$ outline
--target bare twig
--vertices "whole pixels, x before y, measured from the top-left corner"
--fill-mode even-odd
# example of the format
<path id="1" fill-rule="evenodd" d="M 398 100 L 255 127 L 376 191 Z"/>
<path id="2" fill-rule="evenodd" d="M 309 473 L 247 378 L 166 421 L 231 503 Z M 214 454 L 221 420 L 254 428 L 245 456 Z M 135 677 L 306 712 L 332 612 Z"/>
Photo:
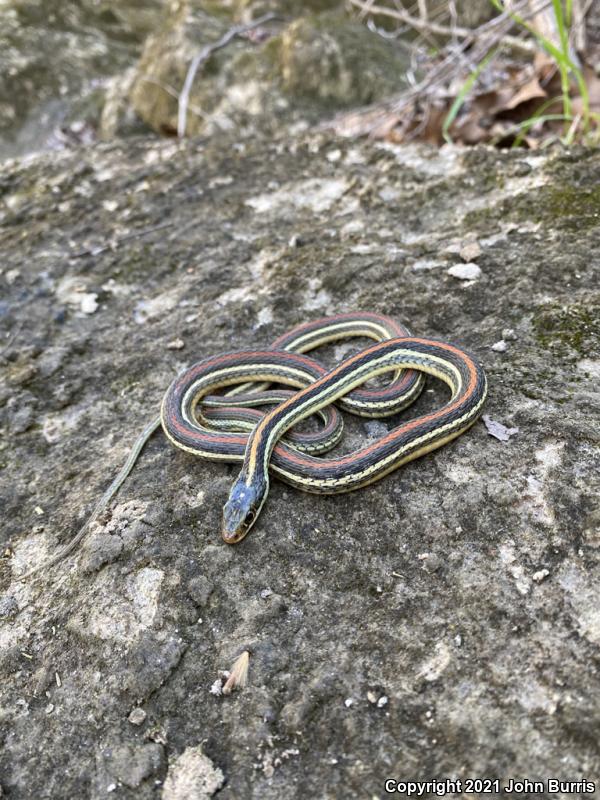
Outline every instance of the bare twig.
<path id="1" fill-rule="evenodd" d="M 179 101 L 180 93 L 173 87 L 168 84 L 146 76 L 141 76 L 140 80 L 152 85 L 156 86 L 172 97 Z M 207 119 L 208 115 L 197 106 L 188 103 L 188 110 L 203 119 Z"/>
<path id="2" fill-rule="evenodd" d="M 500 43 L 506 41 L 506 32 L 514 22 L 509 12 L 504 12 L 470 32 L 468 37 L 460 37 L 460 28 L 458 36 L 463 39 L 444 58 L 427 73 L 423 80 L 393 99 L 381 102 L 357 111 L 339 115 L 320 127 L 327 129 L 333 129 L 341 135 L 354 136 L 369 135 L 375 137 L 385 137 L 398 122 L 399 115 L 418 98 L 423 97 L 437 89 L 443 89 L 444 84 L 456 71 L 456 61 L 470 47 L 470 57 L 475 63 L 479 63 L 487 53 Z M 522 0 L 517 5 L 525 10 L 521 13 L 524 19 L 548 7 L 553 0 L 541 0 L 540 6 L 530 9 L 528 0 Z M 360 8 L 364 0 L 348 0 L 353 5 Z M 371 11 L 379 7 L 371 6 Z"/>
<path id="3" fill-rule="evenodd" d="M 349 0 L 350 4 L 365 13 L 386 16 L 400 21 L 417 31 L 424 33 L 430 33 L 444 37 L 466 39 L 472 41 L 484 32 L 485 25 L 475 29 L 456 26 L 443 25 L 424 18 L 415 17 L 407 12 L 376 5 L 370 1 L 360 0 Z M 534 53 L 538 49 L 534 44 L 518 37 L 507 35 L 502 35 L 502 42 L 508 46 L 529 53 Z"/>
<path id="4" fill-rule="evenodd" d="M 108 250 L 113 250 L 123 242 L 129 240 L 143 237 L 157 231 L 173 226 L 175 222 L 168 222 L 149 228 L 134 231 L 112 240 L 107 244 L 99 247 L 86 249 L 70 255 L 71 259 L 100 254 Z"/>
<path id="5" fill-rule="evenodd" d="M 24 322 L 20 321 L 12 332 L 9 331 L 7 340 L 4 344 L 0 350 L 0 357 L 6 352 L 16 339 L 21 330 Z"/>
<path id="6" fill-rule="evenodd" d="M 595 0 L 588 0 L 582 8 L 580 0 L 575 0 L 573 7 L 573 17 L 571 29 L 571 43 L 577 52 L 584 55 L 587 49 L 587 41 L 586 18 Z"/>
<path id="7" fill-rule="evenodd" d="M 189 104 L 189 96 L 198 70 L 210 57 L 213 53 L 223 48 L 235 38 L 248 32 L 267 22 L 277 19 L 279 15 L 268 13 L 247 24 L 232 27 L 217 41 L 206 46 L 193 58 L 188 69 L 182 90 L 178 97 L 178 117 L 177 134 L 179 138 L 184 138 L 187 122 L 187 112 Z"/>

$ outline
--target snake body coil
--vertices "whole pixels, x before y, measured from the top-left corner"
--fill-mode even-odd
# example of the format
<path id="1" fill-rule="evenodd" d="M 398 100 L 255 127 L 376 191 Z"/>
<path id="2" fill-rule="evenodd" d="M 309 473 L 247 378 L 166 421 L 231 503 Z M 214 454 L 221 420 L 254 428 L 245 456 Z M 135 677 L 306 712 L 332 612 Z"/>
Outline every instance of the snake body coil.
<path id="1" fill-rule="evenodd" d="M 468 429 L 480 415 L 486 396 L 486 379 L 482 368 L 472 356 L 456 346 L 440 341 L 410 336 L 406 330 L 388 318 L 373 314 L 355 314 L 330 317 L 300 326 L 275 342 L 271 350 L 234 352 L 204 359 L 179 375 L 166 392 L 161 409 L 162 426 L 169 440 L 181 449 L 212 460 L 244 462 L 224 509 L 222 535 L 229 544 L 242 539 L 256 520 L 268 493 L 270 470 L 281 479 L 302 490 L 318 493 L 348 492 L 374 482 L 401 465 L 447 443 Z M 394 414 L 414 401 L 423 387 L 422 373 L 429 373 L 448 384 L 452 396 L 442 408 L 401 424 L 381 439 L 351 454 L 331 457 L 315 457 L 308 448 L 296 447 L 292 438 L 282 442 L 282 437 L 298 422 L 336 402 L 341 408 L 363 416 L 373 417 Z M 244 419 L 245 411 L 238 410 L 237 430 L 215 430 L 201 411 L 201 402 L 216 390 L 236 384 L 249 384 L 284 384 L 300 388 L 263 416 Z M 302 353 L 322 344 L 351 336 L 366 336 L 379 340 L 329 371 Z M 382 389 L 359 389 L 367 380 L 387 372 L 395 372 L 393 382 Z M 247 395 L 232 394 L 209 400 L 217 409 L 230 402 L 244 403 Z"/>

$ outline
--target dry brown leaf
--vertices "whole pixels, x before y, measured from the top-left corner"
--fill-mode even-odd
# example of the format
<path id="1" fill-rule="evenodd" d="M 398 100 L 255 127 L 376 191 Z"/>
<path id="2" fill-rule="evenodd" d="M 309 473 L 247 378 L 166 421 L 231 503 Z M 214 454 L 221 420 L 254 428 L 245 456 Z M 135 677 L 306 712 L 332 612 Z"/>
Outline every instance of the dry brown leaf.
<path id="1" fill-rule="evenodd" d="M 548 96 L 546 91 L 541 87 L 537 78 L 537 76 L 527 83 L 518 90 L 504 108 L 506 110 L 511 110 L 524 103 L 534 99 L 543 98 L 547 98 Z"/>

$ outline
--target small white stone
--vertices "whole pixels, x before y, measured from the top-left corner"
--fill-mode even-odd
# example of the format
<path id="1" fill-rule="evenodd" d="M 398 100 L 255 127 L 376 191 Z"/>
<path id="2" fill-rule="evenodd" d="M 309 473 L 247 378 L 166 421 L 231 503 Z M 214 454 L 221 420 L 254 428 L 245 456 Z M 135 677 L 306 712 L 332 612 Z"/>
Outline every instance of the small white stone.
<path id="1" fill-rule="evenodd" d="M 131 712 L 128 717 L 128 721 L 132 724 L 138 726 L 142 724 L 145 720 L 147 716 L 146 712 L 140 708 L 134 708 Z"/>
<path id="2" fill-rule="evenodd" d="M 6 282 L 10 285 L 14 284 L 16 280 L 20 277 L 21 273 L 18 269 L 11 269 L 6 272 L 5 275 Z"/>
<path id="3" fill-rule="evenodd" d="M 535 572 L 532 576 L 532 580 L 536 582 L 540 582 L 550 574 L 549 570 L 545 568 Z"/>
<path id="4" fill-rule="evenodd" d="M 506 341 L 502 339 L 497 342 L 491 346 L 491 349 L 496 352 L 504 352 L 508 349 L 508 345 Z"/>
<path id="5" fill-rule="evenodd" d="M 378 699 L 376 704 L 378 708 L 383 708 L 388 702 L 388 697 L 384 695 Z"/>
<path id="6" fill-rule="evenodd" d="M 98 306 L 97 298 L 97 294 L 93 293 L 83 293 L 81 296 L 80 308 L 83 313 L 88 314 L 92 314 L 97 310 Z"/>
<path id="7" fill-rule="evenodd" d="M 411 267 L 412 271 L 416 272 L 423 271 L 438 269 L 445 267 L 447 262 L 442 260 L 429 258 L 423 258 L 413 263 Z"/>
<path id="8" fill-rule="evenodd" d="M 344 238 L 360 233 L 364 230 L 365 226 L 361 220 L 357 219 L 352 219 L 342 227 L 340 232 L 343 239 Z"/>
<path id="9" fill-rule="evenodd" d="M 509 340 L 513 341 L 517 339 L 517 336 L 513 328 L 505 328 L 502 332 L 502 338 L 505 340 L 509 341 Z"/>
<path id="10" fill-rule="evenodd" d="M 474 241 L 464 245 L 460 250 L 460 257 L 466 262 L 472 262 L 476 259 L 482 254 L 482 250 L 478 242 Z"/>
<path id="11" fill-rule="evenodd" d="M 447 270 L 447 274 L 452 276 L 461 280 L 475 280 L 481 277 L 482 273 L 481 268 L 476 263 L 470 262 L 469 263 L 454 265 Z"/>
<path id="12" fill-rule="evenodd" d="M 355 701 L 352 697 L 349 697 L 345 699 L 344 704 L 347 708 L 349 708 L 353 705 Z"/>
<path id="13" fill-rule="evenodd" d="M 171 341 L 166 345 L 167 349 L 172 350 L 180 350 L 184 348 L 185 344 L 181 338 L 178 338 Z"/>

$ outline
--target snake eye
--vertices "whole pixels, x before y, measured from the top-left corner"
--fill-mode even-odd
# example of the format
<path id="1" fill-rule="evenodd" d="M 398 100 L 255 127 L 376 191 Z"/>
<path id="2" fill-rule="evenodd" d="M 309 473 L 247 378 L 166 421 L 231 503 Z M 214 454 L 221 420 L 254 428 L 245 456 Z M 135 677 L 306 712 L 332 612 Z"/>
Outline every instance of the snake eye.
<path id="1" fill-rule="evenodd" d="M 245 525 L 246 527 L 250 527 L 254 522 L 256 517 L 256 513 L 254 509 L 251 509 L 248 513 L 245 518 Z"/>

